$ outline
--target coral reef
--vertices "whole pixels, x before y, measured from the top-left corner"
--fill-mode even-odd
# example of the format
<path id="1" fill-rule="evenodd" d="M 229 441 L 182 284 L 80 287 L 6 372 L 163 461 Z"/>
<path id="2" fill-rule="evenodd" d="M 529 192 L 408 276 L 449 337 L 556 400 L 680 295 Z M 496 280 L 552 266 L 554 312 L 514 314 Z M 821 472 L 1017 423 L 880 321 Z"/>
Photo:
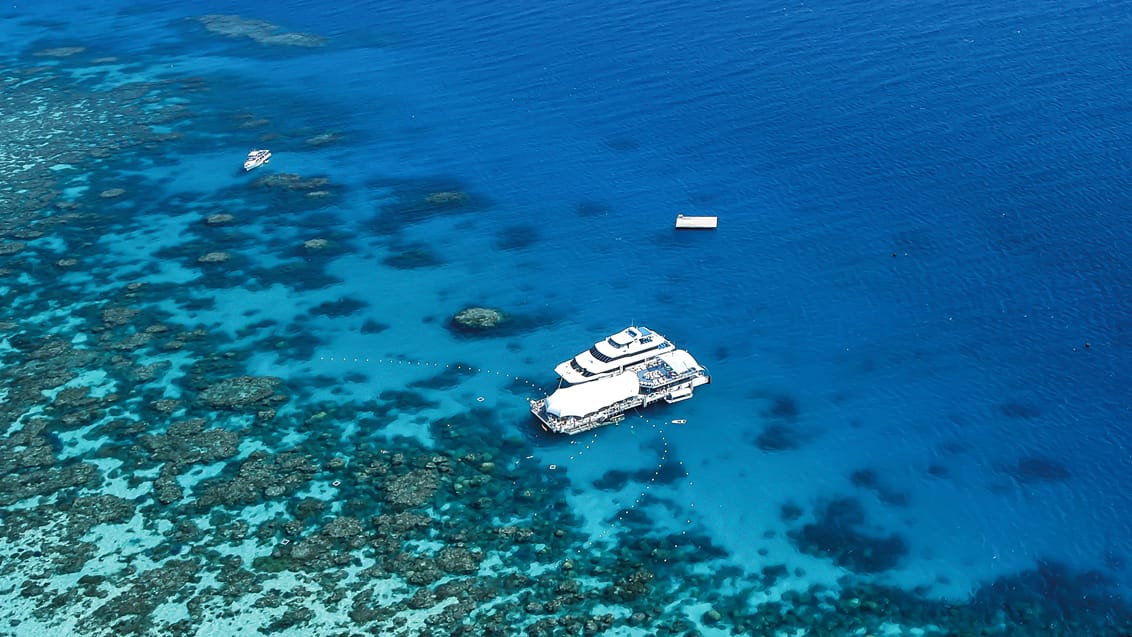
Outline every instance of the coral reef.
<path id="1" fill-rule="evenodd" d="M 401 270 L 434 267 L 443 263 L 442 259 L 430 248 L 421 244 L 417 244 L 409 246 L 402 247 L 382 260 L 383 264 Z"/>
<path id="2" fill-rule="evenodd" d="M 1023 483 L 1062 482 L 1069 479 L 1072 475 L 1065 465 L 1055 460 L 1043 457 L 1031 456 L 1020 458 L 1015 466 L 1006 469 L 1014 478 Z"/>
<path id="3" fill-rule="evenodd" d="M 213 251 L 200 256 L 197 260 L 199 263 L 210 264 L 222 263 L 231 259 L 231 255 L 229 253 L 222 251 Z"/>
<path id="4" fill-rule="evenodd" d="M 907 542 L 895 533 L 879 538 L 864 531 L 865 511 L 857 500 L 849 498 L 839 498 L 829 502 L 818 512 L 816 521 L 805 525 L 791 535 L 801 551 L 811 554 L 830 558 L 837 564 L 858 573 L 875 573 L 895 568 L 908 552 Z"/>
<path id="5" fill-rule="evenodd" d="M 267 377 L 239 376 L 217 382 L 205 388 L 200 394 L 200 400 L 213 408 L 233 410 L 257 410 L 274 407 L 287 400 L 287 397 L 276 393 L 276 389 L 283 382 L 279 378 Z"/>
<path id="6" fill-rule="evenodd" d="M 197 20 L 210 32 L 229 37 L 246 37 L 260 44 L 309 48 L 322 46 L 327 42 L 324 37 L 307 33 L 285 31 L 282 27 L 265 21 L 246 18 L 237 15 L 209 14 L 198 17 Z"/>
<path id="7" fill-rule="evenodd" d="M 452 323 L 461 329 L 473 331 L 489 330 L 498 326 L 507 319 L 505 315 L 500 309 L 480 307 L 470 307 L 461 310 L 452 317 Z"/>
<path id="8" fill-rule="evenodd" d="M 471 200 L 470 196 L 467 192 L 454 191 L 432 192 L 425 197 L 425 201 L 429 204 L 436 206 L 453 206 L 465 204 Z"/>
<path id="9" fill-rule="evenodd" d="M 898 566 L 908 548 L 901 536 L 868 528 L 862 503 L 841 497 L 812 510 L 786 502 L 776 522 L 794 526 L 789 537 L 801 550 L 846 569 L 837 590 L 816 586 L 768 588 L 800 574 L 776 563 L 746 571 L 704 535 L 696 517 L 655 492 L 683 481 L 682 464 L 670 461 L 647 471 L 609 471 L 595 480 L 610 492 L 657 486 L 601 538 L 566 504 L 575 487 L 563 474 L 524 460 L 538 451 L 506 414 L 457 402 L 474 378 L 469 363 L 439 369 L 354 403 L 333 392 L 352 376 L 317 376 L 290 362 L 309 362 L 321 339 L 302 322 L 353 321 L 363 307 L 374 312 L 361 332 L 382 335 L 389 319 L 350 295 L 319 304 L 305 297 L 297 320 L 258 316 L 253 306 L 232 331 L 196 315 L 226 308 L 222 293 L 282 289 L 295 296 L 336 282 L 325 266 L 356 246 L 315 211 L 340 190 L 322 178 L 273 175 L 197 197 L 174 195 L 136 174 L 138 155 L 160 159 L 171 149 L 209 148 L 233 130 L 215 130 L 215 96 L 201 79 L 157 81 L 166 64 L 94 90 L 74 77 L 110 75 L 82 47 L 57 47 L 5 62 L 0 130 L 9 150 L 0 156 L 0 171 L 19 187 L 0 186 L 0 262 L 4 301 L 0 313 L 0 600 L 5 604 L 5 634 L 141 635 L 227 633 L 441 635 L 778 634 L 1077 635 L 1128 635 L 1132 618 L 1103 572 L 1076 572 L 1049 562 L 985 586 L 967 603 L 940 602 L 862 577 Z M 382 212 L 407 212 L 390 227 L 481 209 L 487 204 L 450 178 L 393 184 Z M 268 44 L 316 46 L 323 40 L 234 16 L 207 16 L 200 21 L 212 32 Z M 549 322 L 471 306 L 451 318 L 450 324 L 475 335 L 509 333 Z M 771 432 L 769 448 L 788 449 L 799 412 L 794 399 L 779 395 L 762 416 L 789 433 Z M 1025 457 L 1006 469 L 1026 483 L 1067 479 L 1065 468 L 1039 457 Z M 178 242 L 148 247 L 152 226 L 187 218 Z M 891 491 L 868 469 L 849 476 L 853 485 L 882 495 Z M 670 533 L 657 520 L 678 510 L 690 519 L 685 533 Z M 140 259 L 114 249 L 124 240 L 153 250 Z M 201 267 L 199 256 L 229 254 L 221 266 Z M 263 375 L 267 354 L 277 357 L 278 376 Z M 286 215 L 289 223 L 256 223 L 260 214 Z M 49 120 L 55 132 L 47 142 L 35 123 Z M 420 437 L 398 434 L 393 425 L 422 429 Z M 247 255 L 257 250 L 271 257 L 266 266 Z M 579 214 L 606 214 L 598 205 Z"/>

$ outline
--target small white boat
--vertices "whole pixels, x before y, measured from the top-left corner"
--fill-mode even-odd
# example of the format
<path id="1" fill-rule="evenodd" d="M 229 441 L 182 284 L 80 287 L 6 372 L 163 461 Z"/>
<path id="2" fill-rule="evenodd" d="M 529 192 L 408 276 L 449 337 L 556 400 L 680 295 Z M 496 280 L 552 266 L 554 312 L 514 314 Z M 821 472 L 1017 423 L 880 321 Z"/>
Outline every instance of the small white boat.
<path id="1" fill-rule="evenodd" d="M 269 162 L 271 155 L 271 151 L 266 149 L 259 149 L 250 151 L 246 160 L 243 165 L 245 171 L 249 171 Z"/>
<path id="2" fill-rule="evenodd" d="M 674 424 L 686 424 L 688 420 L 684 419 L 676 419 L 671 421 L 673 425 Z"/>

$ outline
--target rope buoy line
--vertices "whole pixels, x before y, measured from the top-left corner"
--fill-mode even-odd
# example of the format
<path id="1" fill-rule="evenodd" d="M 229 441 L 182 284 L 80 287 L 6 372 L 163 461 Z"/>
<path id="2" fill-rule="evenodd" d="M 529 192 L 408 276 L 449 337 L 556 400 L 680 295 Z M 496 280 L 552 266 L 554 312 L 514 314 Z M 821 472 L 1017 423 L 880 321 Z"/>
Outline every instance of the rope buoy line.
<path id="1" fill-rule="evenodd" d="M 373 363 L 461 370 L 507 378 L 523 384 L 543 395 L 550 393 L 543 387 L 525 378 L 498 370 L 485 369 L 462 364 L 442 363 L 433 361 L 387 358 L 321 356 L 319 360 L 330 362 L 355 363 L 369 364 Z M 635 431 L 638 419 L 656 432 L 662 443 L 661 452 L 655 469 L 639 494 L 633 499 L 633 503 L 619 512 L 615 520 L 611 521 L 598 535 L 598 540 L 614 533 L 626 515 L 636 510 L 656 482 L 669 458 L 669 443 L 664 429 L 638 411 L 634 409 L 634 421 L 629 423 L 629 429 Z M 569 460 L 574 461 L 592 448 L 598 442 L 598 433 L 595 429 L 581 449 L 569 456 Z M 690 478 L 683 461 L 678 461 L 684 479 Z M 547 470 L 556 471 L 560 467 L 552 463 L 547 466 Z M 487 399 L 482 394 L 475 398 L 477 403 L 482 403 Z M 568 444 L 577 445 L 579 440 L 573 437 Z M 690 515 L 684 522 L 685 526 L 692 525 Z M 688 505 L 691 510 L 695 510 L 695 503 L 689 500 Z M 687 530 L 681 530 L 681 536 L 687 536 Z M 690 488 L 694 483 L 689 479 L 687 484 Z M 590 547 L 593 542 L 588 540 L 585 546 Z M 677 549 L 680 545 L 676 543 L 672 548 Z M 520 460 L 516 458 L 515 465 L 519 464 Z"/>
<path id="2" fill-rule="evenodd" d="M 632 504 L 621 511 L 617 516 L 616 520 L 611 522 L 607 528 L 601 531 L 598 538 L 603 538 L 617 529 L 618 522 L 623 522 L 626 515 L 630 514 L 640 506 L 643 500 L 655 483 L 668 460 L 669 452 L 669 445 L 667 437 L 663 429 L 654 422 L 637 412 L 637 417 L 654 429 L 660 437 L 662 445 L 661 452 L 655 469 L 641 492 L 634 499 Z M 679 465 L 683 471 L 682 478 L 686 479 L 690 477 L 682 461 L 678 461 Z M 685 526 L 691 525 L 692 521 L 689 516 L 685 521 Z M 687 530 L 681 530 L 681 536 L 687 536 Z M 677 550 L 681 544 L 675 543 L 672 548 Z M 689 502 L 689 507 L 694 509 L 694 502 Z M 693 482 L 689 480 L 687 485 L 692 486 Z M 662 561 L 667 562 L 669 558 L 665 557 Z"/>
<path id="3" fill-rule="evenodd" d="M 345 357 L 321 356 L 319 360 L 328 362 L 396 364 L 410 366 L 420 366 L 449 369 L 462 370 L 508 378 L 525 384 L 543 394 L 549 393 L 546 389 L 520 376 L 508 374 L 502 371 L 473 367 L 469 365 L 445 363 L 421 360 L 393 359 L 362 357 Z M 479 396 L 476 401 L 483 402 L 485 397 Z"/>

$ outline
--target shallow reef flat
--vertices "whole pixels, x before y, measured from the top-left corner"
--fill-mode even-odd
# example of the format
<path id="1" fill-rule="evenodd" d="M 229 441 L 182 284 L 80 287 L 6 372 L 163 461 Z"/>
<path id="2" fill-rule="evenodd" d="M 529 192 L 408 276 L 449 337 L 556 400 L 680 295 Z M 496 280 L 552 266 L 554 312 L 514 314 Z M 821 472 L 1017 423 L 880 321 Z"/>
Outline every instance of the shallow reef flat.
<path id="1" fill-rule="evenodd" d="M 852 502 L 834 502 L 798 536 L 809 552 L 848 567 L 839 587 L 784 588 L 785 568 L 752 573 L 732 563 L 690 517 L 685 531 L 673 534 L 655 518 L 680 506 L 642 493 L 647 505 L 620 512 L 596 538 L 569 505 L 569 472 L 516 461 L 538 452 L 523 411 L 452 400 L 471 391 L 477 375 L 439 365 L 374 396 L 327 399 L 322 389 L 337 382 L 302 371 L 320 341 L 311 321 L 345 320 L 367 306 L 366 301 L 326 293 L 338 281 L 329 266 L 358 249 L 356 236 L 321 223 L 345 190 L 327 176 L 274 173 L 193 195 L 164 189 L 161 168 L 236 136 L 218 125 L 236 105 L 202 95 L 208 79 L 164 78 L 149 68 L 113 71 L 90 50 L 10 60 L 1 87 L 0 240 L 0 633 L 99 635 L 277 634 L 296 635 L 821 634 L 1030 635 L 1030 627 L 1055 625 L 1066 634 L 1090 635 L 1132 630 L 1124 610 L 1104 596 L 1078 598 L 1090 586 L 1051 564 L 1034 577 L 997 583 L 963 604 L 937 602 L 864 577 L 898 559 L 899 540 L 845 545 L 843 531 L 860 523 Z M 434 188 L 440 194 L 413 198 L 414 221 L 433 220 L 473 204 L 468 196 Z M 656 473 L 610 474 L 602 489 L 683 478 L 666 448 Z M 281 38 L 268 24 L 208 18 L 203 24 L 226 37 Z M 220 312 L 231 295 L 242 295 L 244 308 L 275 306 L 275 316 L 233 313 L 236 330 L 199 319 Z M 396 270 L 432 267 L 434 257 L 393 236 L 408 255 L 390 265 Z M 271 375 L 260 370 L 265 351 L 277 362 Z M 379 339 L 386 326 L 370 320 L 366 331 Z M 389 360 L 411 359 L 389 341 Z M 868 560 L 853 552 L 893 549 Z"/>

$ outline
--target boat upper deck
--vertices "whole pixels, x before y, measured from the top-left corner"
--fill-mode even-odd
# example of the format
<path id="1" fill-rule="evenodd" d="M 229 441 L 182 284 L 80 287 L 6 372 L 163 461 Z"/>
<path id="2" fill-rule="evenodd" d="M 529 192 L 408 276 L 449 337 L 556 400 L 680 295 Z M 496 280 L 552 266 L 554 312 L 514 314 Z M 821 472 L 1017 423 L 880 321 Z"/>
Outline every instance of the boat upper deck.
<path id="1" fill-rule="evenodd" d="M 659 388 L 681 379 L 690 371 L 698 371 L 703 370 L 689 353 L 683 350 L 676 350 L 657 356 L 631 368 L 637 374 L 639 385 L 645 390 Z"/>

